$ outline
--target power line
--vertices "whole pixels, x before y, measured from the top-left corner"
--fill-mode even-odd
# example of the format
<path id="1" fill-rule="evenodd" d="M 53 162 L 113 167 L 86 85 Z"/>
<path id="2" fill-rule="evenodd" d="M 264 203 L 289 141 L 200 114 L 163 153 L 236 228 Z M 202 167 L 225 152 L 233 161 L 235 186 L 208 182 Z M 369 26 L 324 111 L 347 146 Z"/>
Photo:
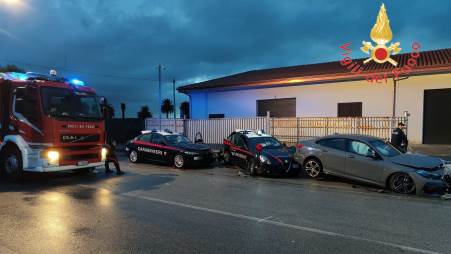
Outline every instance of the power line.
<path id="1" fill-rule="evenodd" d="M 39 64 L 35 64 L 21 61 L 4 59 L 1 59 L 3 62 L 12 63 L 29 66 L 47 69 L 49 70 L 55 68 L 58 70 L 61 70 L 71 72 L 75 72 L 87 75 L 96 76 L 100 76 L 109 78 L 124 79 L 134 80 L 149 81 L 154 81 L 156 82 L 158 80 L 154 80 L 147 78 L 141 78 L 137 77 L 123 76 L 112 74 L 100 73 L 83 71 L 74 69 L 54 66 L 48 66 Z"/>

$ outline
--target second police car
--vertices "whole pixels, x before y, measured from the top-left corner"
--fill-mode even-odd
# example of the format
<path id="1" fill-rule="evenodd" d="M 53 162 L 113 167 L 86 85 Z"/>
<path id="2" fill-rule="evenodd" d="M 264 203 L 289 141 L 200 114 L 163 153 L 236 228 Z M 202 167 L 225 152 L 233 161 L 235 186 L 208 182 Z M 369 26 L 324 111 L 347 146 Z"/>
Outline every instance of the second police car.
<path id="1" fill-rule="evenodd" d="M 295 148 L 289 148 L 270 135 L 266 134 L 262 131 L 238 130 L 230 134 L 224 141 L 224 152 L 223 156 L 226 164 L 232 164 L 240 167 L 246 170 L 251 175 L 263 174 L 266 175 L 298 175 L 301 167 L 294 159 Z"/>
<path id="2" fill-rule="evenodd" d="M 209 145 L 203 144 L 198 144 L 191 142 L 188 138 L 181 134 L 175 133 L 168 131 L 157 131 L 143 131 L 141 135 L 128 142 L 125 148 L 129 156 L 129 160 L 133 163 L 137 163 L 141 161 L 152 161 L 172 164 L 175 168 L 183 168 L 189 166 L 198 166 L 209 165 L 212 161 L 213 156 L 212 156 Z"/>

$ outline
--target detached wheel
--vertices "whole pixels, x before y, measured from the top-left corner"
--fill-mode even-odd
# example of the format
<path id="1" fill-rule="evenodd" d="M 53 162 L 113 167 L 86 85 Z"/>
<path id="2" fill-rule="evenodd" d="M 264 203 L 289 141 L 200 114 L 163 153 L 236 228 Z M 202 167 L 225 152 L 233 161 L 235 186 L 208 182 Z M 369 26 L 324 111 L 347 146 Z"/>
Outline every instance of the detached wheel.
<path id="1" fill-rule="evenodd" d="M 396 173 L 390 178 L 389 183 L 389 188 L 393 191 L 397 193 L 404 194 L 410 194 L 414 192 L 415 192 L 416 188 L 415 184 L 413 180 L 408 173 Z"/>
<path id="2" fill-rule="evenodd" d="M 133 163 L 138 163 L 139 161 L 139 159 L 138 154 L 136 150 L 131 150 L 129 154 L 129 161 Z"/>
<path id="3" fill-rule="evenodd" d="M 250 176 L 252 176 L 252 177 L 257 175 L 257 165 L 255 159 L 251 159 L 248 163 L 247 168 Z"/>
<path id="4" fill-rule="evenodd" d="M 224 151 L 223 156 L 224 164 L 227 165 L 231 165 L 231 156 L 230 152 L 226 151 Z"/>
<path id="5" fill-rule="evenodd" d="M 314 158 L 310 158 L 312 159 L 308 159 L 304 164 L 305 172 L 306 172 L 308 176 L 315 179 L 320 177 L 322 173 L 323 169 L 321 162 L 318 159 Z"/>
<path id="6" fill-rule="evenodd" d="M 182 169 L 185 165 L 185 160 L 183 156 L 184 155 L 178 154 L 174 157 L 174 167 L 179 168 L 177 169 Z"/>
<path id="7" fill-rule="evenodd" d="M 13 147 L 8 147 L 3 155 L 3 159 L 1 161 L 1 167 L 2 175 L 7 179 L 13 181 L 17 181 L 22 180 L 23 176 L 23 168 L 22 157 L 21 153 L 17 148 Z"/>

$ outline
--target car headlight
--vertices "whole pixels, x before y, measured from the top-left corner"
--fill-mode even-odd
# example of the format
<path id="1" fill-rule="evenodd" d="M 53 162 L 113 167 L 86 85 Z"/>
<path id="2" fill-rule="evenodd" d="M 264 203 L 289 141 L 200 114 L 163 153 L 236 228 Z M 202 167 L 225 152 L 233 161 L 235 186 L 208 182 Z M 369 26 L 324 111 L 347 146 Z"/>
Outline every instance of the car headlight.
<path id="1" fill-rule="evenodd" d="M 188 155 L 193 155 L 191 156 L 199 155 L 199 153 L 190 151 L 185 151 L 184 153 Z"/>
<path id="2" fill-rule="evenodd" d="M 443 177 L 442 176 L 441 174 L 433 173 L 423 170 L 417 170 L 416 173 L 425 178 L 437 180 L 439 180 Z"/>
<path id="3" fill-rule="evenodd" d="M 107 156 L 108 152 L 108 149 L 104 147 L 101 149 L 101 161 L 106 161 Z"/>
<path id="4" fill-rule="evenodd" d="M 260 155 L 259 158 L 261 163 L 269 165 L 271 164 L 271 162 L 266 156 L 262 155 Z"/>
<path id="5" fill-rule="evenodd" d="M 60 153 L 58 151 L 50 150 L 52 151 L 47 151 L 46 156 L 49 163 L 50 164 L 58 164 L 60 156 Z"/>

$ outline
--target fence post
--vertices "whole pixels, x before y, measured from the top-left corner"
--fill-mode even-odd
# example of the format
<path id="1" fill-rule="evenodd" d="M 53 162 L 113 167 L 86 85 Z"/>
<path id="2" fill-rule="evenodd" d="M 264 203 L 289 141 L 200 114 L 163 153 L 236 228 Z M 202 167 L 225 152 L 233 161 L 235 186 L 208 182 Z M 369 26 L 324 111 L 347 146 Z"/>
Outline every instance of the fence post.
<path id="1" fill-rule="evenodd" d="M 182 124 L 183 133 L 186 137 L 187 135 L 187 129 L 186 127 L 187 123 L 186 125 L 187 120 L 186 115 L 184 115 Z"/>
<path id="2" fill-rule="evenodd" d="M 296 119 L 296 126 L 297 132 L 296 143 L 298 143 L 300 139 L 300 125 L 299 121 L 300 122 L 298 117 L 294 118 Z"/>
<path id="3" fill-rule="evenodd" d="M 325 136 L 329 135 L 329 117 L 326 117 L 326 123 Z"/>
<path id="4" fill-rule="evenodd" d="M 266 120 L 266 126 L 267 130 L 264 131 L 269 133 L 271 131 L 270 122 L 270 111 L 267 111 Z"/>

